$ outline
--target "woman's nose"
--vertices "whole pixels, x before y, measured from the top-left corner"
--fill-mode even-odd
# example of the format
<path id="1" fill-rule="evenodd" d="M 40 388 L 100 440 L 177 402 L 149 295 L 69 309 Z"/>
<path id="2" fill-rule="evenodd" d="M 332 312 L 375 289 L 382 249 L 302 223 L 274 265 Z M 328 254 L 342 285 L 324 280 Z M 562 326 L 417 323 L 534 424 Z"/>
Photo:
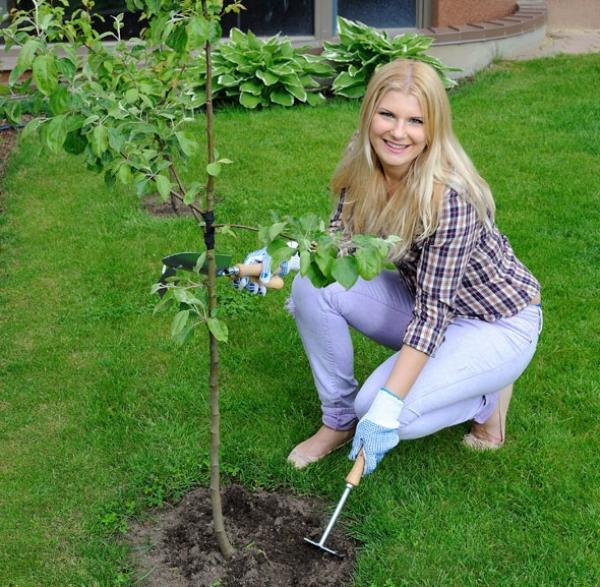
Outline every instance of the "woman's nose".
<path id="1" fill-rule="evenodd" d="M 397 120 L 392 130 L 392 135 L 396 138 L 400 138 L 404 137 L 405 133 L 405 122 L 402 120 Z"/>

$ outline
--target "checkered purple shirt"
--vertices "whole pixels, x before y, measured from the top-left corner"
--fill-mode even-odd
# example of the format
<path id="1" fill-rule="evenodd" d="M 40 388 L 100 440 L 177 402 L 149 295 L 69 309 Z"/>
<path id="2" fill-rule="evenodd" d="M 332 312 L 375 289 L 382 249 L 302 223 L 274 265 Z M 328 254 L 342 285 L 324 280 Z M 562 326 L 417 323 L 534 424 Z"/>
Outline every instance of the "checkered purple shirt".
<path id="1" fill-rule="evenodd" d="M 432 356 L 443 341 L 445 330 L 454 317 L 467 317 L 491 322 L 503 317 L 513 316 L 528 305 L 541 289 L 539 283 L 522 263 L 516 258 L 507 238 L 494 225 L 492 229 L 485 229 L 474 207 L 451 189 L 446 191 L 438 227 L 433 235 L 422 241 L 413 243 L 406 255 L 397 264 L 400 275 L 415 298 L 413 317 L 404 336 L 404 344 Z M 341 217 L 344 200 L 344 191 L 330 220 L 330 229 L 342 231 L 349 236 Z"/>

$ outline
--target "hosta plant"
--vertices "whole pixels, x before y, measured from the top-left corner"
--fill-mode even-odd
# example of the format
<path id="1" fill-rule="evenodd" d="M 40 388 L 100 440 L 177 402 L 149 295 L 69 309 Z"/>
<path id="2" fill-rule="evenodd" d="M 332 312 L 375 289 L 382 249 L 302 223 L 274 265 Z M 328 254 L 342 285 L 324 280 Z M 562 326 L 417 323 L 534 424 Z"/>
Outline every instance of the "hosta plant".
<path id="1" fill-rule="evenodd" d="M 265 41 L 258 38 L 250 31 L 245 33 L 234 27 L 230 32 L 229 39 L 220 43 L 215 50 L 213 56 L 213 73 L 215 80 L 215 94 L 237 100 L 245 108 L 267 107 L 272 104 L 291 106 L 296 102 L 307 103 L 313 106 L 325 100 L 319 89 L 321 84 L 314 77 L 332 77 L 335 71 L 323 61 L 321 57 L 305 53 L 300 49 L 294 48 L 288 39 L 277 36 L 272 37 Z"/>
<path id="2" fill-rule="evenodd" d="M 433 41 L 432 38 L 413 33 L 407 33 L 390 38 L 385 32 L 379 31 L 362 23 L 338 17 L 337 21 L 339 42 L 325 42 L 322 57 L 332 62 L 338 73 L 333 82 L 332 89 L 334 94 L 350 98 L 361 98 L 364 94 L 370 78 L 377 68 L 398 58 L 414 59 L 428 63 L 439 73 L 446 87 L 452 87 L 456 83 L 448 77 L 447 73 L 461 69 L 446 66 L 438 59 L 425 53 Z"/>

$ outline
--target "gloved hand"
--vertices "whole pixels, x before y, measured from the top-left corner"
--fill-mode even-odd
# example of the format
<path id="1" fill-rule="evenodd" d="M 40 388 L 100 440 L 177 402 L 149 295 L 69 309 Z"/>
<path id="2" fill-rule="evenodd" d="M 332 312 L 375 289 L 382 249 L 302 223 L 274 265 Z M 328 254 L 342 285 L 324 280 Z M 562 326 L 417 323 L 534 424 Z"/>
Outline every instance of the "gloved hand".
<path id="1" fill-rule="evenodd" d="M 266 248 L 262 248 L 247 255 L 243 264 L 251 264 L 262 263 L 262 267 L 258 282 L 246 277 L 237 278 L 232 281 L 233 287 L 239 290 L 245 290 L 252 294 L 265 295 L 267 291 L 266 284 L 270 281 L 273 276 L 271 269 L 272 259 L 268 253 Z M 276 274 L 282 277 L 286 275 L 292 270 L 298 271 L 300 267 L 300 259 L 297 253 L 287 261 L 282 262 Z M 293 241 L 288 241 L 288 246 L 292 248 L 297 248 L 297 243 Z"/>
<path id="2" fill-rule="evenodd" d="M 365 459 L 364 476 L 373 472 L 388 450 L 396 446 L 399 442 L 398 430 L 400 423 L 400 414 L 404 405 L 403 401 L 383 386 L 378 392 L 368 411 L 360 420 L 357 426 L 349 458 L 354 461 L 362 449 Z"/>

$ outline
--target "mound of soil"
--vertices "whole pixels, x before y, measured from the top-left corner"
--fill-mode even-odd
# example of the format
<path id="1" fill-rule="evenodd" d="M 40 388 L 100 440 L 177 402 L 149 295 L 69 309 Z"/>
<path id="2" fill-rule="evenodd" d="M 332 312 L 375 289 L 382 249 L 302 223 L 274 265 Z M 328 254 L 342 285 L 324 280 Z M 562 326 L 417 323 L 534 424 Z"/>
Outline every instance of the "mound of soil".
<path id="1" fill-rule="evenodd" d="M 153 216 L 163 217 L 178 216 L 194 216 L 190 208 L 177 200 L 164 202 L 158 193 L 154 193 L 148 195 L 143 198 L 141 204 L 143 209 Z"/>
<path id="2" fill-rule="evenodd" d="M 167 511 L 159 512 L 153 520 L 132 528 L 128 537 L 134 548 L 142 584 L 152 587 L 209 587 L 217 585 L 221 587 L 335 587 L 350 584 L 355 560 L 356 542 L 342 534 L 338 522 L 327 541 L 327 546 L 344 555 L 342 559 L 335 557 L 305 543 L 303 538 L 308 537 L 318 541 L 329 519 L 330 509 L 320 500 L 281 493 L 251 492 L 239 485 L 232 485 L 223 491 L 223 507 L 227 532 L 236 551 L 231 559 L 225 560 L 220 553 L 214 538 L 209 490 L 201 487 L 187 494 L 179 505 Z"/>

